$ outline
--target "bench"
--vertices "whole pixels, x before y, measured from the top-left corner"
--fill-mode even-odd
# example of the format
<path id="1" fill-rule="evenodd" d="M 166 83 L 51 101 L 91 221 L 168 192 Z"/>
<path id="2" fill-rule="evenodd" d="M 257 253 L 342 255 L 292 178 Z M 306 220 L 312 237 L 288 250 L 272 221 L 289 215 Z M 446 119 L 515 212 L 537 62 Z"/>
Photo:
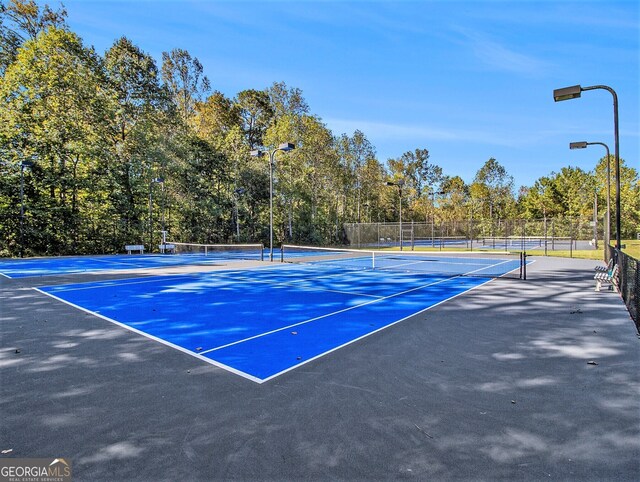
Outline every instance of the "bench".
<path id="1" fill-rule="evenodd" d="M 175 253 L 175 248 L 176 248 L 175 244 L 165 243 L 159 245 L 160 252 L 164 254 L 165 253 Z"/>
<path id="2" fill-rule="evenodd" d="M 144 249 L 145 249 L 144 245 L 125 245 L 125 249 L 127 252 L 127 254 L 132 254 L 133 251 L 137 251 L 141 253 L 139 254 L 144 254 Z"/>
<path id="3" fill-rule="evenodd" d="M 603 283 L 610 284 L 613 290 L 615 289 L 617 284 L 618 271 L 619 269 L 616 263 L 610 271 L 606 272 L 597 272 L 594 276 L 594 280 L 596 280 L 596 286 L 595 291 L 600 291 L 601 287 Z"/>
<path id="4" fill-rule="evenodd" d="M 606 266 L 597 266 L 593 269 L 597 272 L 604 272 L 604 273 L 608 272 L 612 270 L 614 264 L 614 260 L 613 257 L 612 257 Z"/>

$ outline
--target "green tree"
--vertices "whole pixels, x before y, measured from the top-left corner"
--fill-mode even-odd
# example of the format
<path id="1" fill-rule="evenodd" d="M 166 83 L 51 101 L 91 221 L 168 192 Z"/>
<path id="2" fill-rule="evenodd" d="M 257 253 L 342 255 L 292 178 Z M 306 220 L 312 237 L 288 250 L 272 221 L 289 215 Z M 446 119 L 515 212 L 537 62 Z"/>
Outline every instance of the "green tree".
<path id="1" fill-rule="evenodd" d="M 239 110 L 244 134 L 250 149 L 254 149 L 263 145 L 263 137 L 271 123 L 274 115 L 274 111 L 267 92 L 263 91 L 250 89 L 242 91 L 238 94 L 235 102 Z"/>
<path id="2" fill-rule="evenodd" d="M 369 193 L 364 190 L 370 187 L 364 183 L 364 167 L 369 159 L 375 159 L 376 155 L 375 149 L 364 133 L 360 130 L 356 130 L 351 137 L 343 133 L 338 140 L 337 145 L 343 168 L 343 194 L 345 198 L 345 208 L 352 221 L 360 222 L 362 219 L 362 207 L 363 199 L 367 198 Z"/>
<path id="3" fill-rule="evenodd" d="M 283 82 L 274 82 L 266 91 L 275 117 L 278 118 L 284 115 L 290 115 L 301 116 L 309 113 L 309 107 L 303 96 L 302 90 L 295 88 L 290 88 Z"/>
<path id="4" fill-rule="evenodd" d="M 28 40 L 35 40 L 38 34 L 50 26 L 67 30 L 66 19 L 67 13 L 63 6 L 55 12 L 46 4 L 42 7 L 32 0 L 10 0 L 6 2 L 0 1 L 0 75 L 4 75 L 9 65 L 15 61 L 20 47 Z"/>
<path id="5" fill-rule="evenodd" d="M 621 214 L 621 238 L 633 238 L 640 230 L 640 178 L 637 169 L 627 166 L 625 160 L 620 158 L 620 184 Z M 615 170 L 615 159 L 612 155 L 608 163 L 605 155 L 599 161 L 595 169 L 595 175 L 598 194 L 598 202 L 600 206 L 606 206 L 607 194 L 607 167 L 609 164 L 611 171 L 610 179 L 611 213 L 611 229 L 612 239 L 615 235 L 616 217 L 615 197 L 616 193 Z"/>
<path id="6" fill-rule="evenodd" d="M 507 218 L 514 213 L 515 201 L 513 193 L 513 188 L 514 184 L 513 177 L 507 173 L 506 169 L 494 158 L 490 158 L 477 172 L 470 189 L 471 197 L 480 202 L 484 206 L 483 215 L 493 219 Z"/>
<path id="7" fill-rule="evenodd" d="M 29 245 L 37 252 L 60 253 L 77 251 L 81 233 L 82 212 L 91 198 L 88 194 L 93 184 L 97 159 L 100 147 L 100 134 L 103 130 L 107 103 L 101 61 L 92 49 L 85 48 L 76 34 L 50 26 L 33 40 L 28 40 L 19 50 L 16 59 L 8 68 L 0 84 L 0 98 L 4 108 L 0 110 L 0 142 L 3 149 L 12 151 L 14 161 L 28 158 L 37 159 L 34 173 L 37 204 L 31 212 L 33 229 Z"/>
<path id="8" fill-rule="evenodd" d="M 286 114 L 279 118 L 266 132 L 264 142 L 269 146 L 276 146 L 283 142 L 294 142 L 296 149 L 286 154 L 277 153 L 275 176 L 276 211 L 275 215 L 278 240 L 299 240 L 317 237 L 318 233 L 310 225 L 312 217 L 315 223 L 321 223 L 320 219 L 324 219 L 323 213 L 327 202 L 324 190 L 334 188 L 340 189 L 335 180 L 335 154 L 332 150 L 332 137 L 330 132 L 316 117 L 304 115 Z M 333 198 L 329 202 L 333 205 Z"/>
<path id="9" fill-rule="evenodd" d="M 195 115 L 197 103 L 202 101 L 204 96 L 210 89 L 209 79 L 204 74 L 204 68 L 197 58 L 191 56 L 188 51 L 178 48 L 162 53 L 162 78 L 171 96 L 183 123 L 188 126 Z"/>
<path id="10" fill-rule="evenodd" d="M 111 95 L 111 112 L 107 139 L 109 155 L 101 159 L 101 166 L 107 175 L 106 186 L 111 208 L 111 222 L 116 224 L 111 231 L 118 234 L 114 242 L 120 245 L 135 239 L 143 240 L 145 204 L 148 193 L 150 178 L 164 175 L 165 166 L 160 129 L 167 124 L 168 98 L 167 92 L 160 86 L 158 70 L 154 60 L 123 36 L 105 54 L 105 70 Z M 151 172 L 155 162 L 157 172 Z"/>
<path id="11" fill-rule="evenodd" d="M 197 133 L 201 138 L 206 139 L 214 143 L 220 143 L 230 131 L 237 127 L 241 127 L 240 107 L 234 103 L 232 99 L 227 98 L 223 93 L 216 91 L 203 102 L 196 104 L 197 117 L 196 115 L 195 129 Z"/>
<path id="12" fill-rule="evenodd" d="M 469 217 L 469 208 L 468 203 L 469 191 L 469 187 L 460 176 L 454 176 L 452 177 L 446 176 L 441 183 L 440 188 L 443 193 L 440 203 L 441 216 L 443 221 L 451 223 L 458 221 L 463 221 Z"/>
<path id="13" fill-rule="evenodd" d="M 434 197 L 431 193 L 438 192 L 438 187 L 444 178 L 442 168 L 429 162 L 429 151 L 425 149 L 417 149 L 406 152 L 398 159 L 390 159 L 388 163 L 391 175 L 397 180 L 401 179 L 404 181 L 403 200 L 410 209 L 404 216 L 407 220 L 416 218 L 428 222 L 433 217 L 435 208 L 434 203 Z"/>

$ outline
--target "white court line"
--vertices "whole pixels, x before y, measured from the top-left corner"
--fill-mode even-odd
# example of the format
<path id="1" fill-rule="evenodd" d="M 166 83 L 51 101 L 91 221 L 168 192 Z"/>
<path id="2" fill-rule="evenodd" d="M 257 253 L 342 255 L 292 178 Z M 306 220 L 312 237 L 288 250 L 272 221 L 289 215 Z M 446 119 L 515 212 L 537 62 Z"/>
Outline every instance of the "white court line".
<path id="1" fill-rule="evenodd" d="M 454 298 L 493 281 L 491 278 L 482 283 L 436 303 L 396 321 L 386 325 L 334 348 L 270 376 L 264 379 L 259 378 L 209 358 L 201 355 L 232 345 L 280 331 L 311 322 L 315 320 L 375 303 L 430 286 L 446 282 L 461 277 L 460 274 L 398 293 L 367 302 L 312 319 L 308 320 L 252 337 L 233 343 L 205 351 L 196 353 L 160 338 L 154 336 L 125 324 L 67 301 L 52 294 L 45 292 L 38 288 L 31 288 L 43 294 L 89 314 L 96 316 L 142 336 L 178 350 L 193 357 L 257 383 L 261 384 L 290 371 L 367 337 L 426 311 Z M 132 283 L 140 283 L 156 281 L 159 276 L 154 280 L 144 280 Z M 238 271 L 234 271 L 227 274 L 238 273 Z"/>
<path id="2" fill-rule="evenodd" d="M 117 286 L 126 286 L 138 284 L 151 283 L 156 282 L 163 278 L 169 278 L 173 275 L 161 275 L 159 276 L 153 276 L 138 280 L 134 278 L 117 279 L 105 281 L 90 281 L 78 284 L 81 286 L 70 288 L 66 287 L 70 285 L 58 285 L 46 286 L 52 288 L 65 288 L 63 289 L 55 289 L 58 293 L 84 290 Z M 185 277 L 190 275 L 184 274 L 174 275 L 176 277 Z"/>
<path id="3" fill-rule="evenodd" d="M 106 264 L 121 265 L 129 267 L 139 267 L 139 265 L 132 263 L 120 261 L 110 260 L 105 260 L 97 258 L 92 258 L 93 260 L 98 262 L 102 262 Z"/>
<path id="4" fill-rule="evenodd" d="M 323 278 L 331 277 L 332 276 L 316 277 L 307 278 L 302 278 L 301 280 L 293 281 L 286 281 L 278 282 L 271 280 L 260 280 L 249 278 L 235 278 L 244 281 L 254 283 L 259 283 L 277 286 L 298 287 L 297 284 L 303 281 L 308 281 Z M 313 287 L 300 287 L 304 291 L 317 291 L 351 295 L 356 296 L 369 297 L 379 299 L 381 296 L 349 291 L 335 290 L 312 286 Z"/>
<path id="5" fill-rule="evenodd" d="M 478 285 L 474 286 L 448 298 L 442 300 L 421 310 L 411 314 L 394 322 L 385 325 L 373 331 L 367 333 L 361 336 L 313 357 L 298 364 L 292 366 L 280 372 L 274 374 L 260 381 L 259 383 L 264 383 L 292 370 L 299 368 L 304 365 L 320 358 L 349 345 L 359 341 L 381 331 L 427 311 L 448 301 L 457 297 L 465 294 L 494 280 L 495 279 L 488 279 L 488 280 Z M 442 281 L 448 281 L 457 277 L 453 277 Z"/>
<path id="6" fill-rule="evenodd" d="M 408 293 L 427 287 L 442 283 L 458 277 L 460 276 L 456 276 L 426 284 L 397 293 L 366 302 L 346 308 L 327 314 L 316 317 L 283 327 L 230 343 L 200 352 L 202 354 L 208 353 L 228 347 L 266 336 L 277 332 L 282 331 L 306 324 L 321 319 L 345 312 L 368 305 L 396 297 Z"/>
<path id="7" fill-rule="evenodd" d="M 221 271 L 213 273 L 204 273 L 154 276 L 139 280 L 134 280 L 130 278 L 117 280 L 103 281 L 92 281 L 83 283 L 76 287 L 56 290 L 59 293 L 117 286 L 127 286 L 148 283 L 153 283 L 163 279 L 178 279 L 181 277 L 187 277 L 216 276 L 227 279 L 231 281 L 244 282 L 259 283 L 277 286 L 291 286 L 296 287 L 296 283 L 300 281 L 279 282 L 271 280 L 259 280 L 240 276 L 236 277 L 231 276 L 235 273 L 243 273 L 243 271 Z M 331 292 L 356 296 L 379 298 L 379 296 L 356 292 L 345 291 L 324 289 L 319 287 L 305 287 L 304 289 L 311 291 L 316 291 Z M 342 273 L 335 273 L 337 274 L 320 277 L 305 277 L 301 280 L 306 281 L 340 275 Z M 66 285 L 60 285 L 62 289 Z M 263 269 L 263 267 L 258 267 L 257 269 Z"/>
<path id="8" fill-rule="evenodd" d="M 32 289 L 77 309 L 105 320 L 128 330 L 175 349 L 192 356 L 200 360 L 218 367 L 235 374 L 257 383 L 263 383 L 263 380 L 224 364 L 203 356 L 199 353 L 196 353 L 150 334 L 132 327 L 126 324 L 122 323 L 98 313 L 89 310 L 51 294 L 43 291 L 38 288 L 32 288 Z"/>

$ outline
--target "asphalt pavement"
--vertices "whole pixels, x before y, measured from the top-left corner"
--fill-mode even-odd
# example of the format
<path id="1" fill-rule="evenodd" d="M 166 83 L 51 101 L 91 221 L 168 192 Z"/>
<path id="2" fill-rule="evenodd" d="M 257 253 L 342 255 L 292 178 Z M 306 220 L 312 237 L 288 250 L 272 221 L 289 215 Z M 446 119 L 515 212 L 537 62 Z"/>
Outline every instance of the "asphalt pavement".
<path id="1" fill-rule="evenodd" d="M 593 269 L 596 261 L 533 257 L 526 280 L 498 279 L 263 384 L 247 380 L 41 294 L 31 287 L 103 278 L 91 274 L 0 280 L 1 321 L 0 328 L 0 457 L 63 457 L 71 463 L 74 481 L 341 480 L 537 480 L 616 481 L 640 479 L 640 339 L 619 295 L 612 291 L 594 292 Z"/>

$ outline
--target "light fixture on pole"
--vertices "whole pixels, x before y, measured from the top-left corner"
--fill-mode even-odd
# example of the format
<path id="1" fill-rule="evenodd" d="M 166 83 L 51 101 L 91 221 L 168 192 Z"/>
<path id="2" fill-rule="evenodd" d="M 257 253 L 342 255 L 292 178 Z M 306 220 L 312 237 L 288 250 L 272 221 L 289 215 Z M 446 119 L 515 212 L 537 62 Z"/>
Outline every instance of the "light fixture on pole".
<path id="1" fill-rule="evenodd" d="M 600 142 L 588 142 L 583 141 L 579 142 L 570 142 L 570 149 L 584 149 L 591 145 L 599 145 L 603 146 L 606 150 L 607 162 L 607 205 L 605 227 L 605 246 L 609 246 L 610 242 L 610 153 L 608 145 L 604 143 Z"/>
<path id="2" fill-rule="evenodd" d="M 404 179 L 400 179 L 400 180 L 396 182 L 388 181 L 386 183 L 387 186 L 397 186 L 399 191 L 399 238 L 400 250 L 403 251 L 403 240 L 402 217 L 402 190 L 405 183 Z"/>
<path id="3" fill-rule="evenodd" d="M 32 168 L 34 164 L 32 161 L 22 160 L 19 165 L 20 167 L 20 201 L 21 205 L 20 218 L 20 250 L 19 254 L 21 258 L 24 256 L 24 219 L 25 215 L 24 198 L 24 168 Z"/>
<path id="4" fill-rule="evenodd" d="M 153 183 L 164 184 L 164 179 L 160 177 L 156 177 L 151 180 L 149 186 L 149 252 L 153 252 L 153 228 L 152 211 Z M 163 230 L 164 232 L 164 225 Z"/>
<path id="5" fill-rule="evenodd" d="M 567 100 L 581 97 L 581 92 L 591 90 L 599 89 L 606 90 L 612 94 L 613 98 L 614 128 L 614 144 L 615 166 L 616 188 L 616 248 L 621 250 L 621 217 L 620 194 L 620 170 L 619 147 L 618 105 L 618 100 L 616 92 L 610 87 L 605 85 L 598 85 L 583 87 L 577 85 L 554 90 L 553 94 L 555 102 Z"/>
<path id="6" fill-rule="evenodd" d="M 270 262 L 273 262 L 273 172 L 276 152 L 280 151 L 287 152 L 295 149 L 295 145 L 292 143 L 282 143 L 276 148 L 270 151 L 263 151 L 259 149 L 250 151 L 250 155 L 254 157 L 260 157 L 269 153 L 270 185 L 269 189 L 270 209 Z"/>

